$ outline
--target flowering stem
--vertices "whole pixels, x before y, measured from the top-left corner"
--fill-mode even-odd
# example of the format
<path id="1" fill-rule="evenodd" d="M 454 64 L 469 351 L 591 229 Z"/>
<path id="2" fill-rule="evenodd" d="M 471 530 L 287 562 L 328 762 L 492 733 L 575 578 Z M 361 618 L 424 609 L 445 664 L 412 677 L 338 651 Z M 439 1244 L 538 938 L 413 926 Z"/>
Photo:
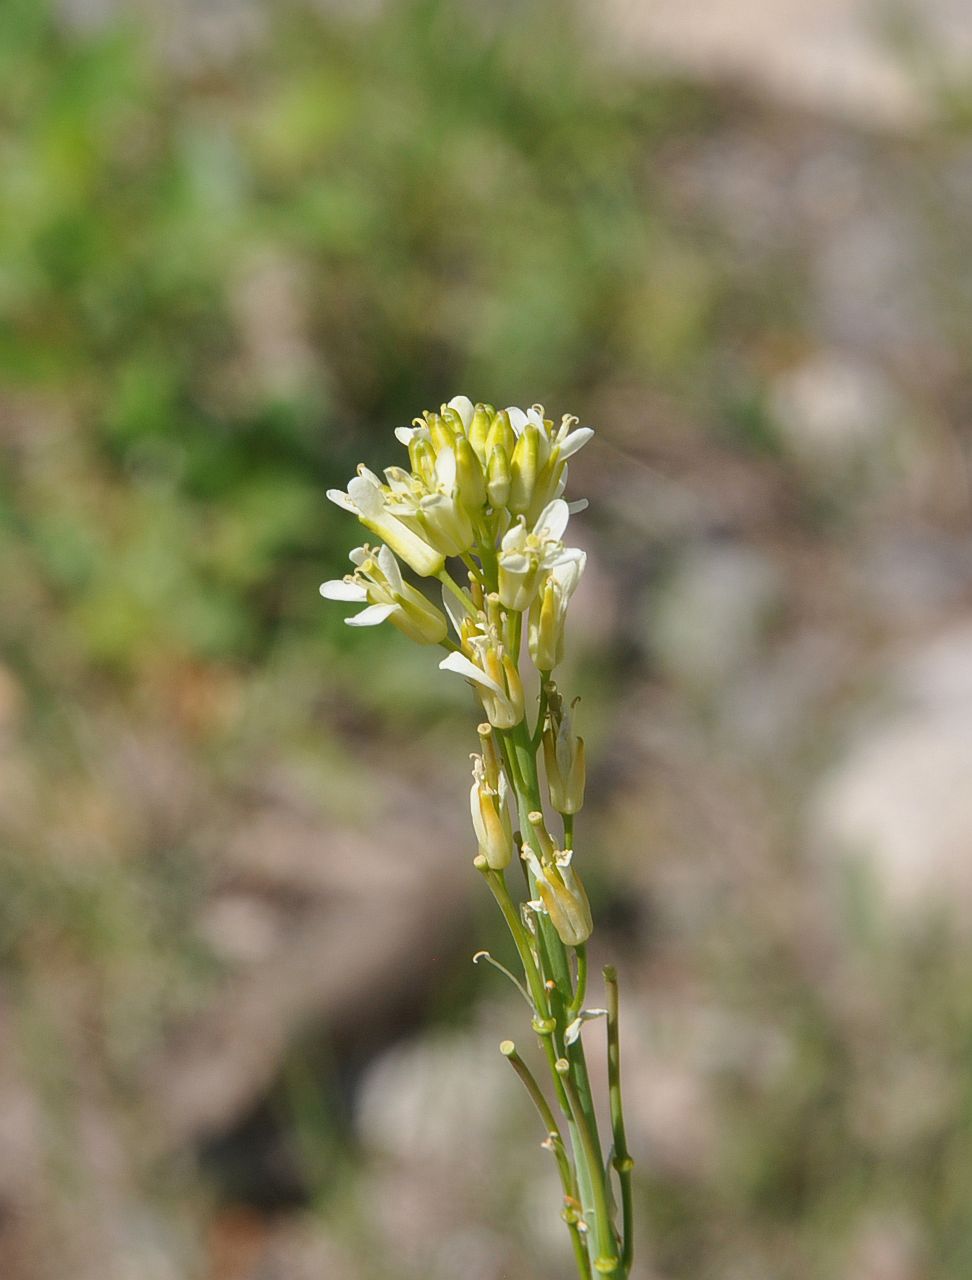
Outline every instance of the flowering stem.
<path id="1" fill-rule="evenodd" d="M 607 1205 L 607 1184 L 586 1060 L 580 1037 L 568 1047 L 562 1033 L 577 1014 L 571 1012 L 577 999 L 570 973 L 567 950 L 547 916 L 541 915 L 538 920 L 539 961 L 542 971 L 549 975 L 546 984 L 551 1015 L 556 1024 L 554 1037 L 566 1074 L 555 1064 L 556 1075 L 562 1077 L 569 1104 L 566 1113 L 570 1120 L 578 1180 L 586 1217 L 593 1219 L 592 1244 L 597 1240 L 598 1255 L 591 1262 L 614 1256 L 613 1245 L 609 1254 L 604 1251 L 604 1240 L 614 1238 L 614 1231 Z M 542 811 L 535 750 L 525 724 L 521 723 L 499 736 L 510 749 L 508 756 L 512 763 L 511 774 L 519 801 L 521 828 L 539 847 L 540 843 L 529 815 Z M 536 897 L 536 887 L 530 875 L 531 894 Z M 579 960 L 578 977 L 586 971 Z"/>
<path id="2" fill-rule="evenodd" d="M 619 1014 L 619 988 L 615 966 L 607 966 L 602 970 L 607 991 L 607 1024 L 609 1096 L 614 1152 L 612 1162 L 619 1178 L 622 1206 L 622 1256 L 625 1272 L 630 1269 L 633 1256 L 633 1203 L 631 1171 L 634 1163 L 627 1146 L 623 1112 L 620 1077 Z"/>
<path id="3" fill-rule="evenodd" d="M 597 1251 L 593 1261 L 594 1268 L 601 1274 L 619 1278 L 620 1260 L 616 1253 L 616 1242 L 608 1205 L 606 1185 L 603 1177 L 593 1180 L 594 1216 L 593 1242 Z M 589 1168 L 601 1163 L 596 1137 L 596 1132 L 571 1075 L 570 1063 L 561 1057 L 554 1068 L 563 1077 L 565 1087 L 576 1121 L 585 1158 Z"/>
<path id="4" fill-rule="evenodd" d="M 513 1042 L 508 1040 L 501 1044 L 500 1049 L 524 1084 L 541 1117 L 547 1132 L 546 1145 L 552 1150 L 558 1165 L 564 1196 L 564 1218 L 569 1230 L 579 1273 L 583 1280 L 591 1280 L 590 1262 L 578 1224 L 581 1210 L 577 1186 L 559 1127 L 537 1081 L 518 1053 Z"/>

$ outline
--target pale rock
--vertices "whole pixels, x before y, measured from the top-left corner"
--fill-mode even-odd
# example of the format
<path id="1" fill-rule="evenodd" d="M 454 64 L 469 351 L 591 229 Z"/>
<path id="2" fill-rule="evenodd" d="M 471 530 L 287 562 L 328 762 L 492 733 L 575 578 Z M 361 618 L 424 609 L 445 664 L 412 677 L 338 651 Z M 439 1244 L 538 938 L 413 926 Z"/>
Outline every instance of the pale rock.
<path id="1" fill-rule="evenodd" d="M 698 692 L 711 692 L 752 660 L 759 650 L 763 636 L 781 600 L 783 583 L 777 567 L 765 553 L 743 545 L 713 542 L 688 550 L 659 594 L 647 622 L 651 647 L 665 671 L 679 682 Z"/>
<path id="2" fill-rule="evenodd" d="M 972 625 L 963 624 L 927 643 L 897 663 L 888 676 L 888 708 L 859 733 L 844 756 L 819 783 L 809 805 L 807 844 L 812 863 L 831 885 L 862 871 L 883 915 L 898 921 L 925 917 L 928 911 L 946 909 L 964 923 L 972 919 L 972 754 Z"/>
<path id="3" fill-rule="evenodd" d="M 872 365 L 843 351 L 825 350 L 808 357 L 778 377 L 770 392 L 770 410 L 782 443 L 797 461 L 811 470 L 830 475 L 866 461 L 869 470 L 886 470 L 900 452 L 903 408 L 885 376 Z"/>

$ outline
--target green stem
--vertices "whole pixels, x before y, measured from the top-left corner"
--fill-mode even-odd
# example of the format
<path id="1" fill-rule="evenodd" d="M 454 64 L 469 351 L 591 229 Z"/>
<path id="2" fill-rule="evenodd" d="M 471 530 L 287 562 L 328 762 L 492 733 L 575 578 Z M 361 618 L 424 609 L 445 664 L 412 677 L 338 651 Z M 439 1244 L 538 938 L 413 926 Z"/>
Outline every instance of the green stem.
<path id="1" fill-rule="evenodd" d="M 571 1137 L 580 1139 L 575 1144 L 578 1178 L 586 1214 L 594 1217 L 598 1233 L 614 1235 L 610 1216 L 601 1221 L 607 1202 L 606 1177 L 590 1083 L 582 1041 L 566 1046 L 562 1035 L 571 1018 L 566 1015 L 575 996 L 566 949 L 546 915 L 538 916 L 538 947 L 540 967 L 551 978 L 554 990 L 549 990 L 549 1007 L 556 1022 L 555 1041 L 567 1064 L 574 1098 L 568 1114 L 572 1116 Z M 512 758 L 523 836 L 533 840 L 535 849 L 540 847 L 529 818 L 530 813 L 542 810 L 536 763 L 536 753 L 525 725 L 521 723 L 500 735 Z M 536 897 L 536 888 L 530 875 L 531 894 Z M 583 1117 L 585 1138 L 581 1133 L 579 1116 Z"/>
<path id="2" fill-rule="evenodd" d="M 575 948 L 576 966 L 576 983 L 574 995 L 568 1010 L 568 1017 L 571 1022 L 577 1017 L 583 1006 L 586 990 L 588 968 L 587 963 L 587 951 L 586 944 L 582 944 Z"/>
<path id="3" fill-rule="evenodd" d="M 535 1078 L 516 1050 L 515 1044 L 508 1040 L 501 1044 L 500 1049 L 524 1084 L 539 1113 L 548 1135 L 548 1142 L 557 1162 L 565 1199 L 564 1219 L 570 1232 L 579 1273 L 583 1280 L 591 1280 L 590 1261 L 578 1225 L 580 1204 L 576 1182 L 558 1124 Z"/>
<path id="4" fill-rule="evenodd" d="M 631 1172 L 634 1163 L 627 1146 L 624 1122 L 620 1075 L 619 1010 L 619 990 L 616 969 L 612 966 L 606 966 L 603 971 L 607 994 L 607 1027 L 609 1096 L 614 1152 L 612 1163 L 619 1179 L 622 1205 L 622 1259 L 625 1275 L 630 1268 L 633 1257 L 633 1196 Z"/>
<path id="5" fill-rule="evenodd" d="M 547 692 L 549 673 L 540 672 L 540 689 L 538 714 L 532 741 L 534 755 L 541 745 L 548 704 L 548 696 Z"/>
<path id="6" fill-rule="evenodd" d="M 520 958 L 537 1016 L 547 1021 L 552 1021 L 544 982 L 535 960 L 517 909 L 507 889 L 504 874 L 480 865 L 478 857 L 475 862 L 488 884 L 507 924 Z"/>
<path id="7" fill-rule="evenodd" d="M 443 569 L 438 576 L 439 581 L 455 596 L 462 602 L 464 609 L 468 611 L 471 607 L 471 603 L 469 598 L 459 585 L 453 579 L 446 569 Z"/>
<path id="8" fill-rule="evenodd" d="M 611 1218 L 604 1177 L 593 1179 L 594 1217 L 594 1228 L 593 1233 L 596 1252 L 593 1262 L 594 1269 L 600 1274 L 613 1277 L 620 1280 L 623 1274 L 619 1269 L 621 1262 L 616 1253 L 617 1244 Z M 585 1158 L 589 1168 L 600 1164 L 600 1158 L 590 1120 L 572 1077 L 570 1063 L 562 1058 L 557 1062 L 556 1069 L 562 1076 L 573 1112 Z"/>

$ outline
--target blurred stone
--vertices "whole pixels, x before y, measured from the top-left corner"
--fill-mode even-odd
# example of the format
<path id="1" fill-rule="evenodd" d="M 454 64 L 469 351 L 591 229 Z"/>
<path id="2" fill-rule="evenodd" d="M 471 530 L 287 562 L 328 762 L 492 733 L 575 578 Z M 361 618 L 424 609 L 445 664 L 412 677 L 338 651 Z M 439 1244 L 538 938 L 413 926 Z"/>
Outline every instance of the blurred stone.
<path id="1" fill-rule="evenodd" d="M 601 24 L 606 25 L 612 46 L 628 60 L 649 61 L 705 81 L 737 83 L 784 104 L 848 117 L 868 127 L 912 128 L 927 121 L 933 110 L 932 96 L 886 37 L 869 0 L 820 0 L 814 5 L 802 0 L 710 0 L 706 5 L 687 5 L 676 0 L 657 0 L 646 6 L 635 0 L 613 0 L 596 10 Z M 923 0 L 906 9 L 928 41 L 934 59 L 959 76 L 972 47 L 972 24 L 962 0 Z"/>
<path id="2" fill-rule="evenodd" d="M 797 460 L 811 469 L 825 474 L 842 473 L 854 464 L 866 461 L 869 470 L 887 469 L 899 447 L 902 407 L 888 381 L 877 368 L 842 351 L 820 351 L 778 377 L 771 391 L 770 408 L 781 438 Z"/>
<path id="3" fill-rule="evenodd" d="M 893 668 L 888 681 L 889 708 L 858 735 L 843 758 L 820 783 L 809 809 L 808 846 L 815 863 L 830 878 L 850 870 L 864 871 L 882 909 L 901 919 L 924 915 L 931 908 L 946 908 L 967 923 L 972 916 L 972 796 L 968 783 L 972 773 L 972 626 L 965 624 L 931 641 Z"/>
<path id="4" fill-rule="evenodd" d="M 391 1048 L 371 1065 L 362 1080 L 358 1096 L 357 1127 L 361 1139 L 371 1150 L 409 1161 L 427 1160 L 439 1167 L 452 1166 L 462 1170 L 469 1168 L 469 1152 L 476 1151 L 478 1160 L 487 1161 L 497 1139 L 497 1118 L 510 1103 L 510 1074 L 497 1051 L 498 1040 L 493 1035 L 454 1033 L 423 1036 Z M 478 1176 L 478 1167 L 473 1167 L 472 1177 Z"/>
<path id="5" fill-rule="evenodd" d="M 647 622 L 653 652 L 666 672 L 695 691 L 708 692 L 718 687 L 756 654 L 766 628 L 781 601 L 783 586 L 780 573 L 765 553 L 742 545 L 714 542 L 694 547 L 683 556 L 656 599 Z"/>
<path id="6" fill-rule="evenodd" d="M 849 1258 L 841 1274 L 848 1280 L 922 1280 L 927 1274 L 919 1233 L 915 1224 L 906 1214 L 897 1213 L 893 1215 L 870 1215 L 861 1224 L 851 1246 Z"/>
<path id="7" fill-rule="evenodd" d="M 820 709 L 835 693 L 847 675 L 851 653 L 838 636 L 822 629 L 806 629 L 768 653 L 727 687 L 721 708 L 723 724 L 731 741 L 741 744 L 751 751 L 776 759 L 803 746 L 809 737 L 818 732 Z"/>
<path id="8" fill-rule="evenodd" d="M 952 538 L 932 529 L 895 528 L 867 543 L 852 570 L 861 597 L 868 601 L 882 620 L 897 626 L 938 620 L 945 610 L 961 602 L 972 586 L 972 547 L 967 539 Z M 951 670 L 947 669 L 933 678 L 949 680 L 960 672 Z"/>
<path id="9" fill-rule="evenodd" d="M 228 893 L 215 898 L 206 908 L 200 922 L 200 933 L 218 957 L 226 961 L 248 964 L 257 963 L 267 958 L 287 936 L 289 925 L 283 913 L 274 910 L 271 904 L 250 894 Z"/>

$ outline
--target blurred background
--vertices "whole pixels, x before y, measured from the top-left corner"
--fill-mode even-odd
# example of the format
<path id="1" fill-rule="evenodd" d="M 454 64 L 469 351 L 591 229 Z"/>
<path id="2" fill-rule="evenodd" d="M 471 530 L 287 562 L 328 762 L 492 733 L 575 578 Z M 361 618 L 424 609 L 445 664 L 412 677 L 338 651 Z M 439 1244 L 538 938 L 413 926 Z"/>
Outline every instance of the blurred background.
<path id="1" fill-rule="evenodd" d="M 571 1275 L 551 1163 L 497 1041 L 530 1038 L 516 994 L 470 955 L 508 948 L 475 873 L 465 796 L 475 714 L 466 690 L 392 630 L 352 634 L 316 587 L 342 571 L 357 528 L 322 497 L 357 464 L 399 461 L 391 430 L 455 394 L 576 413 L 599 434 L 572 467 L 572 492 L 593 502 L 572 528 L 589 553 L 565 667 L 592 762 L 579 846 L 598 921 L 593 959 L 621 966 L 630 1140 L 638 1160 L 639 1280 L 965 1280 L 972 1272 L 972 551 L 970 539 L 972 20 L 962 0 L 880 7 L 857 0 L 556 3 L 4 0 L 0 12 L 0 1269 L 3 1280 L 493 1280 Z"/>

